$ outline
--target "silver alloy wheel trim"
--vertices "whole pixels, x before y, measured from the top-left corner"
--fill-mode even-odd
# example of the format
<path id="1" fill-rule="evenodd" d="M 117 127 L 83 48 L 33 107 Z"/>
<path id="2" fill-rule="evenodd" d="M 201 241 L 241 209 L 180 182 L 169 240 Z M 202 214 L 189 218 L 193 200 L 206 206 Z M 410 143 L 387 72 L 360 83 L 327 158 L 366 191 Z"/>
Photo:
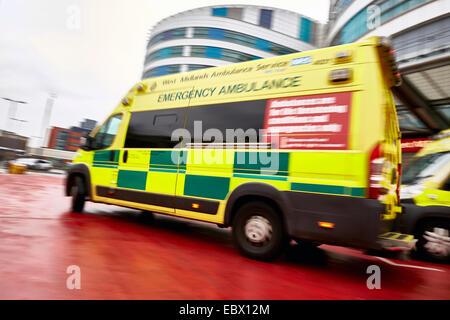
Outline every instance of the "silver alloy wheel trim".
<path id="1" fill-rule="evenodd" d="M 427 253 L 431 255 L 436 257 L 443 258 L 450 256 L 450 243 L 449 230 L 444 228 L 434 227 L 432 231 L 425 231 L 423 237 L 426 241 L 423 246 Z"/>
<path id="2" fill-rule="evenodd" d="M 259 244 L 260 245 L 266 243 L 270 241 L 272 237 L 272 227 L 269 221 L 264 217 L 255 215 L 250 217 L 247 221 L 244 228 L 246 237 L 248 241 L 255 245 Z"/>

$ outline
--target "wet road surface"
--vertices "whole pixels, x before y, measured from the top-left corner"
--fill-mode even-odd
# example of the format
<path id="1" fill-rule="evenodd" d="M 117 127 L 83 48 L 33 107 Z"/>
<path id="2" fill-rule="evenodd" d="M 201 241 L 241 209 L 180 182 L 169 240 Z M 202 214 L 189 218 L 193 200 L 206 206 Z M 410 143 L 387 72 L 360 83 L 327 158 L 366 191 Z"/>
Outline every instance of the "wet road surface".
<path id="1" fill-rule="evenodd" d="M 286 253 L 273 263 L 259 262 L 242 257 L 232 245 L 230 229 L 221 229 L 213 225 L 155 214 L 154 221 L 136 210 L 100 204 L 87 203 L 83 215 L 70 212 L 70 198 L 63 196 L 63 177 L 0 174 L 0 299 L 450 299 L 450 266 L 405 259 L 382 258 L 366 255 L 361 251 L 340 247 L 324 245 L 312 250 L 292 243 Z M 80 266 L 81 274 L 81 289 L 67 290 L 67 268 L 72 265 Z M 368 290 L 366 283 L 368 277 L 367 268 L 371 265 L 378 265 L 381 271 L 381 289 Z"/>

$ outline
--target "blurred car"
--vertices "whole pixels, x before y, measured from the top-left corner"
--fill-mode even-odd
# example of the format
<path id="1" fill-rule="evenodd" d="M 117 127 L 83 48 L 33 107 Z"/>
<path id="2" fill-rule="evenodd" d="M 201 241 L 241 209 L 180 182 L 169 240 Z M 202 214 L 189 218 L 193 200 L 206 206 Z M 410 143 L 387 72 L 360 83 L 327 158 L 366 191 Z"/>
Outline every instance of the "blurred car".
<path id="1" fill-rule="evenodd" d="M 52 163 L 49 161 L 40 159 L 30 158 L 21 158 L 14 160 L 9 162 L 9 163 L 26 165 L 28 169 L 35 170 L 42 170 L 47 171 L 53 168 Z"/>
<path id="2" fill-rule="evenodd" d="M 402 175 L 402 183 L 400 195 L 403 211 L 401 227 L 403 232 L 414 234 L 417 241 L 417 256 L 424 259 L 445 262 L 450 262 L 450 130 L 446 130 L 434 137 L 434 141 L 430 143 L 415 155 L 414 160 L 405 169 Z"/>

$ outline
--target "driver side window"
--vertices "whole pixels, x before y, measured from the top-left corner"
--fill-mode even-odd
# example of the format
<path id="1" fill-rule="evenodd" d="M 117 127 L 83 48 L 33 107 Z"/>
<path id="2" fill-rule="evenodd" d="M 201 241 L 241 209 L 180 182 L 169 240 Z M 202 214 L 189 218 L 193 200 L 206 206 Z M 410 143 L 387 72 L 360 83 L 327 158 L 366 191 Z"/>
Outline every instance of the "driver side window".
<path id="1" fill-rule="evenodd" d="M 122 117 L 122 114 L 118 114 L 111 117 L 100 129 L 97 133 L 94 139 L 93 146 L 92 146 L 94 150 L 104 149 L 110 146 L 114 140 L 119 128 Z"/>

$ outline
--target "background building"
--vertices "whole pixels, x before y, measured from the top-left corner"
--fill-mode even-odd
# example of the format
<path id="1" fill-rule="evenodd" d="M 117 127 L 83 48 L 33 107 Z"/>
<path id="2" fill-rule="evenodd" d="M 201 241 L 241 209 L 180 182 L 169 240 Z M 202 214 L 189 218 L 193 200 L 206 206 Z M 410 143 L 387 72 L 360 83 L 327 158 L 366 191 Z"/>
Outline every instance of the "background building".
<path id="1" fill-rule="evenodd" d="M 96 127 L 97 123 L 97 121 L 90 119 L 83 119 L 85 120 L 80 123 L 80 128 L 87 130 L 90 132 L 91 131 Z"/>
<path id="2" fill-rule="evenodd" d="M 403 82 L 402 86 L 394 89 L 398 114 L 402 133 L 405 138 L 424 137 L 440 130 L 449 128 L 450 122 L 450 0 L 360 0 L 356 1 L 348 0 L 331 0 L 330 7 L 330 16 L 325 45 L 337 45 L 361 40 L 373 35 L 390 36 L 395 50 L 396 59 L 402 76 Z"/>
<path id="3" fill-rule="evenodd" d="M 13 159 L 21 155 L 25 154 L 28 141 L 28 137 L 21 136 L 11 132 L 7 131 L 0 130 L 0 162 Z"/>
<path id="4" fill-rule="evenodd" d="M 97 123 L 95 120 L 87 119 L 80 123 L 80 126 L 73 126 L 69 128 L 53 127 L 50 129 L 48 141 L 47 148 L 61 150 L 72 151 L 76 151 L 82 145 L 81 140 L 86 134 L 90 133 Z"/>
<path id="5" fill-rule="evenodd" d="M 311 19 L 290 11 L 272 8 L 245 5 L 239 6 L 233 5 L 218 7 L 205 7 L 182 12 L 162 20 L 151 31 L 151 35 L 148 43 L 144 67 L 143 78 L 190 71 L 213 66 L 219 66 L 251 60 L 265 58 L 313 49 L 317 47 L 320 41 L 321 25 Z"/>

